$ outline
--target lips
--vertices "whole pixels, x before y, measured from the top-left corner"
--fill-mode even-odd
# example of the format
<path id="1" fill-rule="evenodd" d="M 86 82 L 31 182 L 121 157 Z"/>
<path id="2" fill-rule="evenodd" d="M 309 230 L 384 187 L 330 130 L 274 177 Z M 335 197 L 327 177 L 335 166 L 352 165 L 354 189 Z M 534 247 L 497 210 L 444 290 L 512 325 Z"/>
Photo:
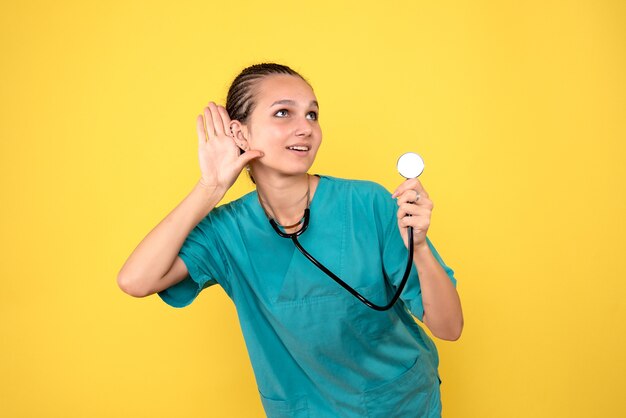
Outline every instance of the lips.
<path id="1" fill-rule="evenodd" d="M 310 150 L 310 146 L 306 145 L 294 145 L 286 147 L 286 149 L 294 151 L 298 151 L 303 152 L 308 151 Z"/>

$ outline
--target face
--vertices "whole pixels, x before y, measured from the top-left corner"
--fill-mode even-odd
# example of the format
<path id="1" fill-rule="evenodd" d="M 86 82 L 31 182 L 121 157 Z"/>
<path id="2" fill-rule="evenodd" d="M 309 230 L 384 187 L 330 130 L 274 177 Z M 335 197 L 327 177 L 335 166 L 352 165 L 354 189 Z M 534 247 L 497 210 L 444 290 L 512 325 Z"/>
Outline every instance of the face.
<path id="1" fill-rule="evenodd" d="M 255 177 L 268 170 L 287 175 L 306 173 L 313 163 L 322 139 L 322 134 L 318 119 L 318 107 L 317 100 L 310 86 L 298 76 L 280 75 L 266 76 L 256 84 L 254 99 L 256 104 L 247 124 L 241 126 L 247 149 L 263 150 L 264 156 L 251 162 Z"/>

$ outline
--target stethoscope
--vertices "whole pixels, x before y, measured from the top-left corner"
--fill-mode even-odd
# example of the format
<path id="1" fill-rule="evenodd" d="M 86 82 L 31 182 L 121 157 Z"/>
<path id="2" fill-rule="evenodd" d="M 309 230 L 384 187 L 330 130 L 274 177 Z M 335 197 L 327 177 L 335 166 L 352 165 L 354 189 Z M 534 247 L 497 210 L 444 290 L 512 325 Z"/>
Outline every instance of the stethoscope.
<path id="1" fill-rule="evenodd" d="M 307 207 L 304 212 L 301 229 L 293 233 L 287 233 L 281 230 L 274 219 L 270 218 L 269 222 L 278 235 L 284 238 L 290 238 L 298 250 L 317 267 L 354 296 L 363 303 L 374 310 L 381 311 L 389 310 L 396 302 L 400 296 L 408 280 L 413 260 L 414 245 L 413 242 L 413 228 L 409 226 L 407 230 L 409 253 L 403 278 L 395 294 L 388 304 L 383 306 L 377 305 L 371 302 L 333 273 L 302 247 L 298 240 L 299 236 L 306 231 L 309 223 L 310 215 L 309 207 Z M 402 155 L 397 162 L 397 168 L 400 174 L 407 179 L 418 177 L 424 171 L 424 163 L 422 158 L 416 153 L 409 152 Z"/>

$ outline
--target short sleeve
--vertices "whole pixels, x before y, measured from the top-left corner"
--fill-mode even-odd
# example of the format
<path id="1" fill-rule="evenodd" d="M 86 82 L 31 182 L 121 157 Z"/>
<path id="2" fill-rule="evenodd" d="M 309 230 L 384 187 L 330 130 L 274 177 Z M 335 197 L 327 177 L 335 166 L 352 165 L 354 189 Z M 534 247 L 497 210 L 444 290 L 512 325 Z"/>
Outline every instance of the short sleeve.
<path id="1" fill-rule="evenodd" d="M 397 211 L 398 207 L 395 199 L 391 198 L 391 194 L 383 189 L 385 193 L 380 194 L 376 199 L 379 212 L 381 217 L 381 224 L 384 228 L 383 243 L 383 267 L 390 282 L 395 289 L 400 285 L 407 263 L 408 251 L 403 242 L 397 223 Z M 421 321 L 423 321 L 424 308 L 418 274 L 415 266 L 412 262 L 410 274 L 406 285 L 400 297 L 409 311 Z M 445 271 L 452 283 L 456 288 L 456 281 L 453 270 L 446 265 L 427 235 L 426 241 L 433 255 Z"/>
<path id="2" fill-rule="evenodd" d="M 192 303 L 202 290 L 219 282 L 230 295 L 228 286 L 224 286 L 227 265 L 221 241 L 217 232 L 213 214 L 218 209 L 214 209 L 211 213 L 195 226 L 186 238 L 178 254 L 186 266 L 189 273 L 187 277 L 180 282 L 158 293 L 159 297 L 165 302 L 173 307 L 182 308 Z"/>

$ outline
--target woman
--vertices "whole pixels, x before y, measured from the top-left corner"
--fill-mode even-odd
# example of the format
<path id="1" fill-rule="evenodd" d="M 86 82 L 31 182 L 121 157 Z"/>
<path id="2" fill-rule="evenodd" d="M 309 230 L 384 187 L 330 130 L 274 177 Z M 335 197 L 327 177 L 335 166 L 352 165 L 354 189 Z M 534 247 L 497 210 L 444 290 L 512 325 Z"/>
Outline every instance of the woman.
<path id="1" fill-rule="evenodd" d="M 211 102 L 197 118 L 201 177 L 190 194 L 139 244 L 120 271 L 117 282 L 123 291 L 138 298 L 155 293 L 173 307 L 185 307 L 205 288 L 218 282 L 235 303 L 264 408 L 268 417 L 435 417 L 441 414 L 437 351 L 433 342 L 411 316 L 417 316 L 439 339 L 458 340 L 464 323 L 453 270 L 446 266 L 426 235 L 433 205 L 418 179 L 404 181 L 392 195 L 376 183 L 308 174 L 323 138 L 318 119 L 318 103 L 310 84 L 289 67 L 276 64 L 257 64 L 243 70 L 230 86 L 225 109 Z M 267 221 L 273 218 L 287 233 L 300 230 L 305 209 L 310 208 L 309 228 L 299 238 L 301 244 L 323 264 L 375 304 L 385 305 L 402 279 L 407 255 L 407 226 L 414 227 L 414 267 L 399 301 L 389 310 L 381 312 L 369 308 L 339 286 L 296 250 L 291 240 L 280 237 Z M 257 190 L 229 203 L 216 207 L 246 165 Z"/>

